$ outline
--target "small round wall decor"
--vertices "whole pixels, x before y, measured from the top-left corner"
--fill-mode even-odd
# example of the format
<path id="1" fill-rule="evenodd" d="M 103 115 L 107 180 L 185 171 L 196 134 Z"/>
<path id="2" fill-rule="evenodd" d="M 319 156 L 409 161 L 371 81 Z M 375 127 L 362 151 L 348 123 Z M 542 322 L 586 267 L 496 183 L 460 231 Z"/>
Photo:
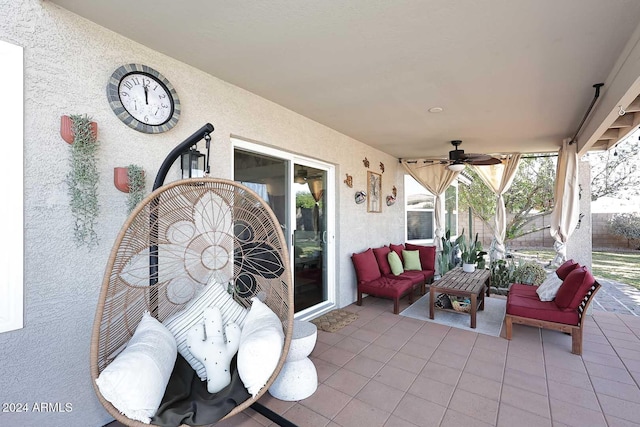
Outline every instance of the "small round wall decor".
<path id="1" fill-rule="evenodd" d="M 154 69 L 145 65 L 135 64 L 126 64 L 115 70 L 109 79 L 107 86 L 107 98 L 112 109 L 118 118 L 128 126 L 143 133 L 161 133 L 169 130 L 176 125 L 180 117 L 181 107 L 176 91 L 171 84 L 164 76 Z"/>
<path id="2" fill-rule="evenodd" d="M 355 193 L 355 200 L 356 204 L 361 204 L 365 202 L 367 198 L 367 196 L 366 192 L 362 191 L 359 191 Z"/>

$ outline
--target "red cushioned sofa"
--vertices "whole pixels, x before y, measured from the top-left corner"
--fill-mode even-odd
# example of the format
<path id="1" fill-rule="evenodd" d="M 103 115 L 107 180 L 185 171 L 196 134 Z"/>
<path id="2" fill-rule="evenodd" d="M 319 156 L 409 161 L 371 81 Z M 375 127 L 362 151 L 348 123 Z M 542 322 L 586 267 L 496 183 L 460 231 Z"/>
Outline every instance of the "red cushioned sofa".
<path id="1" fill-rule="evenodd" d="M 555 271 L 562 282 L 553 301 L 541 301 L 538 295 L 536 286 L 517 284 L 513 284 L 509 289 L 505 318 L 506 326 L 506 338 L 510 340 L 512 336 L 512 324 L 514 323 L 555 330 L 572 334 L 572 353 L 580 355 L 582 351 L 582 343 L 584 319 L 583 317 L 592 299 L 600 287 L 598 283 L 587 269 L 572 260 L 568 260 Z"/>
<path id="2" fill-rule="evenodd" d="M 432 283 L 435 272 L 435 246 L 429 246 L 408 244 L 391 245 L 367 250 L 359 253 L 354 253 L 351 258 L 354 265 L 357 278 L 357 305 L 362 305 L 362 293 L 394 300 L 394 314 L 399 314 L 399 299 L 408 294 L 410 303 L 412 303 L 414 290 L 418 289 L 421 293 L 425 293 L 426 285 Z M 393 249 L 403 261 L 402 250 L 418 251 L 420 262 L 421 270 L 406 270 L 398 275 L 393 275 L 388 258 L 388 253 Z"/>

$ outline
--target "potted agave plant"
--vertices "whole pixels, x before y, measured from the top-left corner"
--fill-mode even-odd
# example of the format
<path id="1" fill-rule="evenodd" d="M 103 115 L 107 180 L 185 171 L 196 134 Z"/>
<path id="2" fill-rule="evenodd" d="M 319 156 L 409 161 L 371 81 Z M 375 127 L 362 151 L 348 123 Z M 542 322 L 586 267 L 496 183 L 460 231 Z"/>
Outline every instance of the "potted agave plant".
<path id="1" fill-rule="evenodd" d="M 481 243 L 478 240 L 478 234 L 476 234 L 474 242 L 467 241 L 465 238 L 461 239 L 460 244 L 462 255 L 463 271 L 471 273 L 475 271 L 476 265 L 480 268 L 484 268 L 484 256 L 488 252 L 483 251 Z"/>

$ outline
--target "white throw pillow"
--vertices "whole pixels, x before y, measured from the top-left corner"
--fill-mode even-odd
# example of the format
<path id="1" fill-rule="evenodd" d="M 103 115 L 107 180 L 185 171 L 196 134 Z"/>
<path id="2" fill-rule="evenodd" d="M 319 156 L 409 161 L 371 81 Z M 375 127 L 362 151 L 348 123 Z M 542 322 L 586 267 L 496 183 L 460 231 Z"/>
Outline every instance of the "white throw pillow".
<path id="1" fill-rule="evenodd" d="M 104 369 L 96 380 L 100 392 L 104 398 L 110 402 L 123 414 L 131 419 L 150 424 L 150 418 L 157 412 L 164 394 L 177 357 L 176 343 L 172 334 L 157 320 L 146 311 L 133 335 L 124 350 Z"/>
<path id="2" fill-rule="evenodd" d="M 281 321 L 273 311 L 255 296 L 252 300 L 252 305 L 247 316 L 241 333 L 240 344 L 238 352 L 237 365 L 239 375 L 249 393 L 254 397 L 267 382 L 278 364 L 284 344 L 284 335 Z"/>
<path id="3" fill-rule="evenodd" d="M 537 287 L 536 291 L 541 301 L 552 301 L 555 297 L 559 289 L 563 282 L 562 280 L 558 278 L 555 274 L 551 274 Z"/>
<path id="4" fill-rule="evenodd" d="M 212 281 L 202 289 L 200 293 L 189 302 L 184 309 L 166 319 L 163 323 L 173 335 L 177 343 L 178 351 L 192 367 L 197 373 L 200 379 L 204 381 L 207 379 L 205 367 L 188 351 L 187 340 L 188 331 L 196 325 L 202 323 L 204 319 L 204 311 L 207 307 L 214 306 L 218 307 L 222 315 L 223 323 L 234 323 L 242 328 L 247 314 L 247 310 L 233 299 L 231 295 L 227 292 L 221 284 Z"/>

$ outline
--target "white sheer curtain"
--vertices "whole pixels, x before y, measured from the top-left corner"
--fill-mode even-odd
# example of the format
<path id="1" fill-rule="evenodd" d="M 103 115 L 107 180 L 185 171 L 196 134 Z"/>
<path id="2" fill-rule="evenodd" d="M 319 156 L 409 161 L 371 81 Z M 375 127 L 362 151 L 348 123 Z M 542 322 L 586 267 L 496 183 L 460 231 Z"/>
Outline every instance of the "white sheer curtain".
<path id="1" fill-rule="evenodd" d="M 320 230 L 319 207 L 319 203 L 323 196 L 324 192 L 322 179 L 311 179 L 307 181 L 307 183 L 310 191 L 315 201 L 315 204 L 313 210 L 313 224 L 314 230 L 317 234 Z"/>
<path id="2" fill-rule="evenodd" d="M 554 207 L 551 217 L 551 223 L 550 234 L 555 239 L 554 248 L 556 251 L 556 256 L 551 264 L 560 264 L 566 260 L 566 242 L 576 227 L 579 219 L 579 198 L 577 144 L 569 144 L 565 141 L 559 151 L 557 164 L 555 185 L 554 190 Z"/>
<path id="3" fill-rule="evenodd" d="M 481 166 L 473 166 L 473 168 L 484 182 L 497 196 L 494 236 L 491 246 L 490 255 L 490 260 L 504 259 L 506 250 L 504 242 L 506 231 L 506 212 L 503 195 L 510 187 L 518 167 L 520 159 L 520 154 L 510 154 L 507 158 L 502 160 L 501 164 Z"/>
<path id="4" fill-rule="evenodd" d="M 409 163 L 405 160 L 400 161 L 407 172 L 418 182 L 431 192 L 435 197 L 435 245 L 437 251 L 442 251 L 442 245 L 441 239 L 445 234 L 444 226 L 445 208 L 445 191 L 457 177 L 460 172 L 454 172 L 445 167 L 446 165 L 435 164 L 431 165 L 426 165 L 421 162 L 413 163 Z"/>

